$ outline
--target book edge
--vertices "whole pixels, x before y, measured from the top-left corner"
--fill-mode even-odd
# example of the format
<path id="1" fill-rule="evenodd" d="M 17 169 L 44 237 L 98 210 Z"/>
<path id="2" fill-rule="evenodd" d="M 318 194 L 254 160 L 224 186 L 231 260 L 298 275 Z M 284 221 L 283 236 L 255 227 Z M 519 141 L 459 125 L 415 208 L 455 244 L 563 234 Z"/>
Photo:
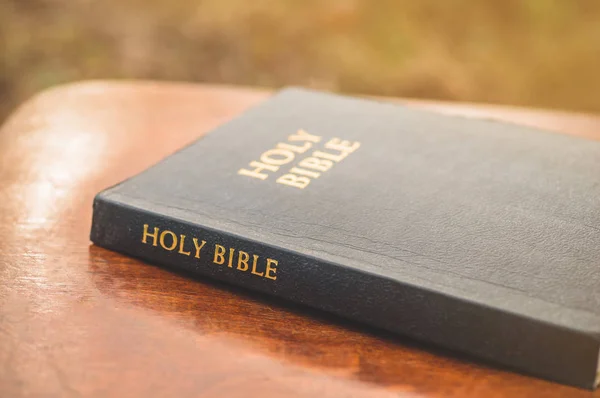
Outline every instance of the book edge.
<path id="1" fill-rule="evenodd" d="M 475 341 L 480 341 L 472 348 L 461 343 L 461 338 L 447 338 L 453 334 L 443 333 L 441 337 L 424 329 L 413 331 L 403 326 L 399 328 L 387 326 L 379 321 L 369 321 L 357 318 L 346 310 L 336 309 L 307 302 L 299 301 L 286 293 L 280 295 L 277 291 L 258 289 L 239 280 L 212 276 L 198 271 L 199 276 L 219 280 L 286 300 L 315 308 L 379 328 L 457 352 L 461 352 L 473 358 L 490 362 L 518 372 L 584 388 L 593 389 L 597 386 L 598 379 L 595 352 L 599 352 L 600 346 L 599 335 L 590 334 L 579 329 L 554 324 L 538 317 L 531 317 L 489 306 L 459 297 L 448 296 L 441 292 L 378 275 L 370 274 L 373 279 L 386 280 L 401 289 L 424 293 L 423 301 L 438 300 L 443 307 L 451 303 L 452 307 L 467 309 L 467 313 L 472 312 L 481 315 L 481 311 L 489 311 L 490 321 L 497 324 L 498 318 L 511 317 L 517 324 L 517 329 L 531 328 L 532 337 L 540 333 L 549 334 L 551 340 L 557 338 L 560 344 L 553 344 L 550 355 L 553 365 L 539 367 L 533 363 L 543 364 L 538 353 L 546 351 L 542 348 L 549 342 L 548 338 L 542 336 L 542 345 L 531 339 L 533 346 L 522 346 L 517 352 L 526 347 L 527 354 L 517 354 L 516 358 L 509 360 L 512 355 L 501 354 L 497 356 L 493 352 L 510 352 L 509 346 L 515 337 L 507 337 L 499 330 L 496 335 L 497 342 L 505 351 L 495 348 L 488 351 L 487 335 L 480 330 L 475 335 Z M 143 215 L 163 220 L 170 225 L 180 225 L 184 228 L 194 228 L 210 230 L 209 226 L 164 215 L 155 211 L 140 208 L 102 197 L 94 204 L 94 220 L 91 237 L 92 241 L 100 246 L 171 268 L 182 268 L 171 260 L 152 260 L 148 254 L 136 254 L 137 250 L 129 250 L 119 239 L 111 244 L 103 240 L 102 233 L 98 234 L 104 227 L 110 218 L 123 225 L 119 228 L 131 231 L 124 219 L 131 215 L 137 217 Z M 246 237 L 219 230 L 213 230 L 214 234 L 232 240 L 243 241 L 295 257 L 304 258 L 308 256 L 279 247 L 272 247 L 268 243 L 258 242 Z M 556 357 L 572 365 L 570 375 L 558 371 L 563 365 L 556 366 Z M 317 258 L 315 260 L 320 266 L 339 267 L 343 265 Z M 347 271 L 357 274 L 370 275 L 364 270 L 350 269 Z M 108 206 L 109 211 L 100 214 L 101 206 L 105 212 Z M 391 323 L 396 324 L 397 320 L 392 319 Z M 427 327 L 426 323 L 417 327 Z M 578 377 L 573 371 L 580 372 Z M 115 210 L 111 214 L 110 206 Z M 105 223 L 96 223 L 102 219 Z M 114 219 L 115 213 L 120 215 Z M 592 346 L 594 351 L 588 352 Z M 454 326 L 460 327 L 460 322 Z M 530 354 L 532 359 L 526 359 Z"/>
<path id="2" fill-rule="evenodd" d="M 406 276 L 409 280 L 400 280 L 387 275 L 359 268 L 346 264 L 353 259 L 325 254 L 321 257 L 311 254 L 307 254 L 288 246 L 282 246 L 272 242 L 255 240 L 247 234 L 238 232 L 209 223 L 192 221 L 194 214 L 184 209 L 175 209 L 138 198 L 133 198 L 118 192 L 106 192 L 102 191 L 97 197 L 133 210 L 155 214 L 166 219 L 191 224 L 220 233 L 224 233 L 236 238 L 245 240 L 253 243 L 287 251 L 296 255 L 314 260 L 318 262 L 327 262 L 343 268 L 354 270 L 393 282 L 406 284 L 431 292 L 443 294 L 448 297 L 467 302 L 483 307 L 506 312 L 516 316 L 532 319 L 559 328 L 583 334 L 596 340 L 600 347 L 600 315 L 581 309 L 569 307 L 544 300 L 540 298 L 527 296 L 518 291 L 509 287 L 494 285 L 478 279 L 469 279 L 474 284 L 490 288 L 499 289 L 511 294 L 514 298 L 525 299 L 536 302 L 546 307 L 545 315 L 556 315 L 557 310 L 567 311 L 578 318 L 586 321 L 575 325 L 572 319 L 564 320 L 562 316 L 555 316 L 554 320 L 541 316 L 537 310 L 530 310 L 526 312 L 515 312 L 513 308 L 524 309 L 525 306 L 496 306 L 481 300 L 465 297 L 465 292 L 455 293 L 446 290 L 456 290 L 456 288 L 438 284 L 434 287 L 419 284 L 416 280 L 428 283 L 427 278 L 418 278 L 411 275 Z M 182 214 L 178 216 L 167 215 L 164 210 L 175 211 Z M 138 202 L 146 205 L 136 206 L 130 202 Z M 431 271 L 432 274 L 440 275 L 439 271 Z M 127 198 L 127 202 L 119 198 Z M 157 211 L 156 206 L 162 211 Z M 460 280 L 461 285 L 465 280 Z M 489 298 L 490 302 L 495 300 Z"/>

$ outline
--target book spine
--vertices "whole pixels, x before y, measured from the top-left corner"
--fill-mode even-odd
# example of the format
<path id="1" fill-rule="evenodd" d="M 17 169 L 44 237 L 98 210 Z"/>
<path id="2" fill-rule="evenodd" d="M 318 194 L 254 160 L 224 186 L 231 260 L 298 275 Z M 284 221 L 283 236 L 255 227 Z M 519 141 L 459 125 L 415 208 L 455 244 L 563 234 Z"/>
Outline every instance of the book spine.
<path id="1" fill-rule="evenodd" d="M 523 317 L 449 295 L 322 260 L 239 236 L 181 220 L 127 206 L 99 195 L 95 198 L 91 236 L 91 240 L 97 245 L 164 266 L 181 269 L 326 311 L 343 317 L 407 336 L 543 378 L 590 389 L 595 387 L 599 348 L 597 339 L 580 331 L 557 327 L 532 318 Z"/>

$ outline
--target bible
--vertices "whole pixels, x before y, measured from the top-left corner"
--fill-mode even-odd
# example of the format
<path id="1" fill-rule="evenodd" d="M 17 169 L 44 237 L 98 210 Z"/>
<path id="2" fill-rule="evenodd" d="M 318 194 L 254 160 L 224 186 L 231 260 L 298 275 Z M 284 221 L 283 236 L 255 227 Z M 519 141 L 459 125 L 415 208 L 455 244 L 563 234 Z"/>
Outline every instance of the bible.
<path id="1" fill-rule="evenodd" d="M 489 120 L 448 116 L 388 103 L 297 89 L 286 89 L 139 174 L 99 193 L 94 200 L 91 239 L 95 244 L 163 266 L 182 269 L 315 308 L 532 375 L 593 390 L 598 384 L 600 341 L 600 142 Z"/>

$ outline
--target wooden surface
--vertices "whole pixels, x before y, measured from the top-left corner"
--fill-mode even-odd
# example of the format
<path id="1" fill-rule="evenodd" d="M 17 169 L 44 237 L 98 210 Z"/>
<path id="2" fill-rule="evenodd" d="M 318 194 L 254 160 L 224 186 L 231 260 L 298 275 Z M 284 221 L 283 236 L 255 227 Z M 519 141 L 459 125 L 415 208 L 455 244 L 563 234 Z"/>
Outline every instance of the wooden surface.
<path id="1" fill-rule="evenodd" d="M 105 396 L 242 397 L 247 396 L 324 397 L 337 396 L 480 397 L 517 396 L 574 397 L 600 397 L 596 394 L 496 369 L 435 349 L 319 313 L 215 283 L 167 271 L 91 245 L 88 239 L 93 194 L 138 172 L 266 97 L 269 93 L 242 89 L 176 84 L 90 82 L 57 88 L 39 95 L 17 110 L 0 131 L 0 397 L 39 396 Z M 499 118 L 600 139 L 600 119 L 588 116 L 503 108 L 427 103 L 416 104 L 446 112 Z"/>

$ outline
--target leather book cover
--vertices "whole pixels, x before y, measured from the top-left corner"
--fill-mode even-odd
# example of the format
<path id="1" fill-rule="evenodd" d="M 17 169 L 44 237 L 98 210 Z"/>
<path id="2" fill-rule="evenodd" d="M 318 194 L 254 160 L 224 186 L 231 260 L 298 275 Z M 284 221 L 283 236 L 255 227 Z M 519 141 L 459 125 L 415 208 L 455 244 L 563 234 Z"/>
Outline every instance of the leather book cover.
<path id="1" fill-rule="evenodd" d="M 161 265 L 183 269 L 316 308 L 547 379 L 591 389 L 598 383 L 600 340 L 600 142 L 493 121 L 447 116 L 397 105 L 288 88 L 140 174 L 102 192 L 95 198 L 91 239 L 96 244 Z"/>

